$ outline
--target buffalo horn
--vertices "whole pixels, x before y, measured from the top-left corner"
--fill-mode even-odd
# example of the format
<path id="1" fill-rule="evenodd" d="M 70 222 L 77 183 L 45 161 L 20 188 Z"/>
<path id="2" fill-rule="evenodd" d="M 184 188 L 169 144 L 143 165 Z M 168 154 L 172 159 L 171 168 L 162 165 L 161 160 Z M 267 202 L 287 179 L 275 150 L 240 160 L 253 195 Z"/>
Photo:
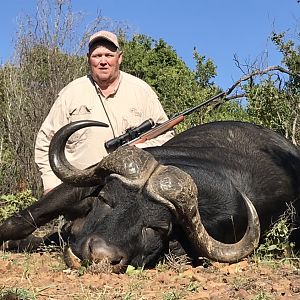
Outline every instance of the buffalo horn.
<path id="1" fill-rule="evenodd" d="M 158 164 L 154 158 L 148 153 L 136 147 L 130 146 L 124 146 L 117 149 L 104 158 L 97 164 L 83 170 L 76 168 L 69 163 L 65 155 L 65 146 L 69 137 L 75 132 L 83 128 L 93 126 L 107 127 L 107 125 L 97 121 L 85 120 L 83 121 L 77 121 L 66 125 L 59 130 L 53 137 L 50 144 L 49 155 L 50 166 L 57 177 L 66 183 L 76 186 L 92 186 L 104 184 L 108 174 L 112 177 L 117 177 L 130 186 L 135 187 L 142 187 L 145 183 Z"/>
<path id="2" fill-rule="evenodd" d="M 80 258 L 77 257 L 73 252 L 71 248 L 72 247 L 67 246 L 64 250 L 63 257 L 66 264 L 69 268 L 74 269 L 79 269 L 81 266 L 81 262 Z"/>
<path id="3" fill-rule="evenodd" d="M 146 188 L 147 193 L 155 200 L 164 203 L 169 202 L 168 207 L 175 208 L 177 216 L 194 247 L 199 257 L 203 256 L 219 262 L 236 262 L 251 254 L 258 245 L 260 234 L 260 225 L 257 213 L 253 205 L 246 195 L 241 192 L 246 205 L 248 217 L 248 226 L 245 234 L 241 240 L 233 244 L 225 244 L 218 241 L 211 237 L 203 226 L 198 209 L 198 201 L 197 196 L 198 194 L 197 187 L 190 175 L 174 166 L 164 166 L 160 165 L 152 175 L 148 181 Z"/>

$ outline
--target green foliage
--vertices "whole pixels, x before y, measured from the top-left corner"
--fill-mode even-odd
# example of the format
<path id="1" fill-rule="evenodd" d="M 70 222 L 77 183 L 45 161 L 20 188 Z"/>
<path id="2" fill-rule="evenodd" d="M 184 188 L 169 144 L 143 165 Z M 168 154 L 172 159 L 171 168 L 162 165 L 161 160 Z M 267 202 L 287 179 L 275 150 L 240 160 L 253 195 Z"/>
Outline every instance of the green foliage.
<path id="1" fill-rule="evenodd" d="M 3 70 L 3 95 L 2 109 L 0 112 L 0 118 L 2 121 L 2 126 L 6 129 L 3 136 L 5 144 L 6 152 L 2 151 L 4 164 L 1 165 L 0 174 L 4 174 L 9 183 L 2 186 L 2 193 L 8 193 L 14 191 L 11 186 L 16 186 L 20 178 L 30 183 L 31 190 L 36 190 L 40 183 L 37 175 L 37 171 L 33 163 L 34 159 L 34 151 L 33 144 L 38 130 L 56 98 L 59 91 L 66 84 L 73 79 L 86 73 L 86 64 L 82 58 L 61 53 L 58 49 L 49 49 L 44 45 L 28 45 L 24 43 L 22 52 L 20 52 L 20 57 L 21 63 L 17 65 L 6 64 Z M 8 169 L 5 164 L 10 164 Z M 10 153 L 10 159 L 6 156 Z"/>
<path id="2" fill-rule="evenodd" d="M 143 268 L 137 268 L 131 265 L 128 265 L 126 269 L 125 274 L 127 274 L 129 276 L 135 276 L 141 274 L 143 272 Z"/>
<path id="3" fill-rule="evenodd" d="M 286 33 L 282 32 L 283 33 L 273 33 L 272 36 L 272 40 L 279 50 L 283 55 L 283 62 L 289 69 L 293 74 L 299 74 L 300 72 L 300 47 L 299 45 L 295 45 L 295 42 L 291 40 L 285 41 L 285 37 Z M 298 76 L 290 76 L 289 80 L 289 84 L 299 91 L 300 85 L 300 77 Z"/>
<path id="4" fill-rule="evenodd" d="M 285 134 L 286 126 L 285 122 L 287 121 L 292 112 L 289 108 L 287 104 L 287 100 L 284 91 L 280 91 L 274 84 L 274 82 L 270 79 L 268 79 L 255 86 L 250 89 L 248 93 L 248 104 L 247 111 L 251 120 L 255 123 L 263 125 L 276 131 L 282 133 L 280 134 Z"/>
<path id="5" fill-rule="evenodd" d="M 149 37 L 144 35 L 136 35 L 130 41 L 122 40 L 122 46 L 124 53 L 124 59 L 122 65 L 123 70 L 136 76 L 148 82 L 156 91 L 163 106 L 169 116 L 195 106 L 206 100 L 217 92 L 217 88 L 210 81 L 215 74 L 215 67 L 211 60 L 206 61 L 204 56 L 200 56 L 195 50 L 194 57 L 196 61 L 196 71 L 190 70 L 182 60 L 177 56 L 176 51 L 163 40 L 156 41 Z M 200 115 L 196 113 L 189 116 L 179 130 L 181 131 L 200 123 Z"/>
<path id="6" fill-rule="evenodd" d="M 285 41 L 285 33 L 272 33 L 272 40 L 283 56 L 282 62 L 285 64 L 290 74 L 288 75 L 271 73 L 257 80 L 250 79 L 247 85 L 243 87 L 247 94 L 248 105 L 247 110 L 251 121 L 270 128 L 284 135 L 295 143 L 299 142 L 300 136 L 299 124 L 300 102 L 300 47 L 295 45 L 295 42 L 290 40 Z"/>
<path id="7" fill-rule="evenodd" d="M 5 195 L 1 195 L 0 198 L 0 222 L 1 222 L 20 210 L 21 210 L 27 207 L 36 201 L 36 198 L 33 197 L 31 191 L 29 190 L 25 190 L 27 191 L 20 192 L 14 195 L 13 194 Z"/>
<path id="8" fill-rule="evenodd" d="M 265 235 L 263 239 L 263 243 L 259 247 L 256 252 L 256 256 L 264 260 L 269 260 L 285 258 L 292 256 L 292 251 L 294 246 L 289 240 L 292 231 L 294 230 L 293 225 L 293 221 L 295 213 L 294 209 L 291 207 L 279 218 L 277 222 L 274 223 L 270 229 Z"/>
<path id="9" fill-rule="evenodd" d="M 283 88 L 285 93 L 286 103 L 285 105 L 288 107 L 289 118 L 287 118 L 286 122 L 288 130 L 288 136 L 293 139 L 295 143 L 300 140 L 299 118 L 300 108 L 300 45 L 291 40 L 285 40 L 286 33 L 285 32 L 281 33 L 273 33 L 272 40 L 282 54 L 283 56 L 283 62 L 288 68 L 291 73 L 288 78 Z M 298 36 L 299 38 L 299 31 Z"/>
<path id="10" fill-rule="evenodd" d="M 209 106 L 207 113 L 203 115 L 203 120 L 201 120 L 205 123 L 215 121 L 235 120 L 242 121 L 248 121 L 249 123 L 250 119 L 249 116 L 244 108 L 239 102 L 233 102 L 225 102 L 224 104 L 220 105 L 216 108 L 209 110 Z"/>
<path id="11" fill-rule="evenodd" d="M 275 300 L 275 298 L 268 293 L 267 293 L 263 291 L 259 292 L 253 299 L 254 300 Z"/>
<path id="12" fill-rule="evenodd" d="M 205 58 L 207 57 L 203 56 L 201 56 L 194 48 L 194 53 L 193 57 L 196 62 L 196 69 L 195 71 L 196 79 L 200 87 L 204 88 L 208 86 L 212 85 L 211 80 L 213 78 L 216 76 L 216 67 L 212 60 L 210 59 L 206 60 Z"/>

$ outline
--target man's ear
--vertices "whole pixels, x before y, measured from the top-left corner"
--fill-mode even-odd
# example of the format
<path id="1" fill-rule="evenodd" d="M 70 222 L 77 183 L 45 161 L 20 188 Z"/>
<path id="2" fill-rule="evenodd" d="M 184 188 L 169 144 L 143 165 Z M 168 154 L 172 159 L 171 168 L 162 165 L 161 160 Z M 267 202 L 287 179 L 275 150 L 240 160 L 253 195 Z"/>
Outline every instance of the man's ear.
<path id="1" fill-rule="evenodd" d="M 119 65 L 122 63 L 123 57 L 123 53 L 121 50 L 119 53 L 119 61 L 118 59 Z"/>

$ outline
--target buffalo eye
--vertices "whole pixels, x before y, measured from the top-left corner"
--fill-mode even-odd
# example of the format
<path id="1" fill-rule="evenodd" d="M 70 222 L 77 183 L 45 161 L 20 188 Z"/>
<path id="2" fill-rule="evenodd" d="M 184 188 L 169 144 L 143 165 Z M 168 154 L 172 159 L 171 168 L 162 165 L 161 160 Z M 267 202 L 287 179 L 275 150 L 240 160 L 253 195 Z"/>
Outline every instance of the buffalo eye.
<path id="1" fill-rule="evenodd" d="M 170 234 L 171 230 L 171 223 L 167 223 L 169 224 L 162 224 L 158 226 L 154 226 L 144 227 L 142 230 L 142 235 L 144 239 L 150 238 L 158 235 L 161 236 L 167 236 Z"/>
<path id="2" fill-rule="evenodd" d="M 159 233 L 157 231 L 150 227 L 144 227 L 142 230 L 142 235 L 143 241 L 147 241 L 150 240 L 155 237 L 159 235 Z"/>

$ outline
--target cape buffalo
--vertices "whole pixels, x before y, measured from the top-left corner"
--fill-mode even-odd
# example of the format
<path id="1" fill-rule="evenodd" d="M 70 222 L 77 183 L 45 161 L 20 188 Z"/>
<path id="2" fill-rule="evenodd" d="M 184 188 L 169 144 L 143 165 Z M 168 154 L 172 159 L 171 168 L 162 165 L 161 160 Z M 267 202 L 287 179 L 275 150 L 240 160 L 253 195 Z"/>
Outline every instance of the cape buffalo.
<path id="1" fill-rule="evenodd" d="M 298 148 L 282 136 L 270 130 L 253 124 L 233 121 L 215 122 L 197 126 L 177 135 L 163 146 L 143 149 L 131 146 L 123 146 L 111 153 L 97 164 L 85 170 L 78 170 L 67 161 L 64 150 L 67 139 L 77 130 L 91 126 L 104 126 L 105 124 L 94 121 L 79 121 L 67 125 L 57 132 L 50 145 L 49 157 L 52 169 L 63 183 L 28 208 L 6 220 L 0 227 L 0 242 L 11 240 L 21 240 L 16 243 L 11 241 L 5 245 L 12 247 L 30 241 L 33 245 L 38 244 L 41 240 L 30 235 L 35 229 L 62 214 L 69 222 L 64 226 L 63 235 L 68 247 L 68 259 L 74 256 L 81 260 L 100 261 L 104 258 L 109 260 L 116 270 L 121 270 L 127 265 L 150 267 L 156 263 L 175 241 L 195 262 L 202 257 L 224 262 L 235 262 L 249 255 L 258 245 L 261 233 L 287 209 L 286 204 L 292 204 L 299 212 L 300 154 Z"/>

